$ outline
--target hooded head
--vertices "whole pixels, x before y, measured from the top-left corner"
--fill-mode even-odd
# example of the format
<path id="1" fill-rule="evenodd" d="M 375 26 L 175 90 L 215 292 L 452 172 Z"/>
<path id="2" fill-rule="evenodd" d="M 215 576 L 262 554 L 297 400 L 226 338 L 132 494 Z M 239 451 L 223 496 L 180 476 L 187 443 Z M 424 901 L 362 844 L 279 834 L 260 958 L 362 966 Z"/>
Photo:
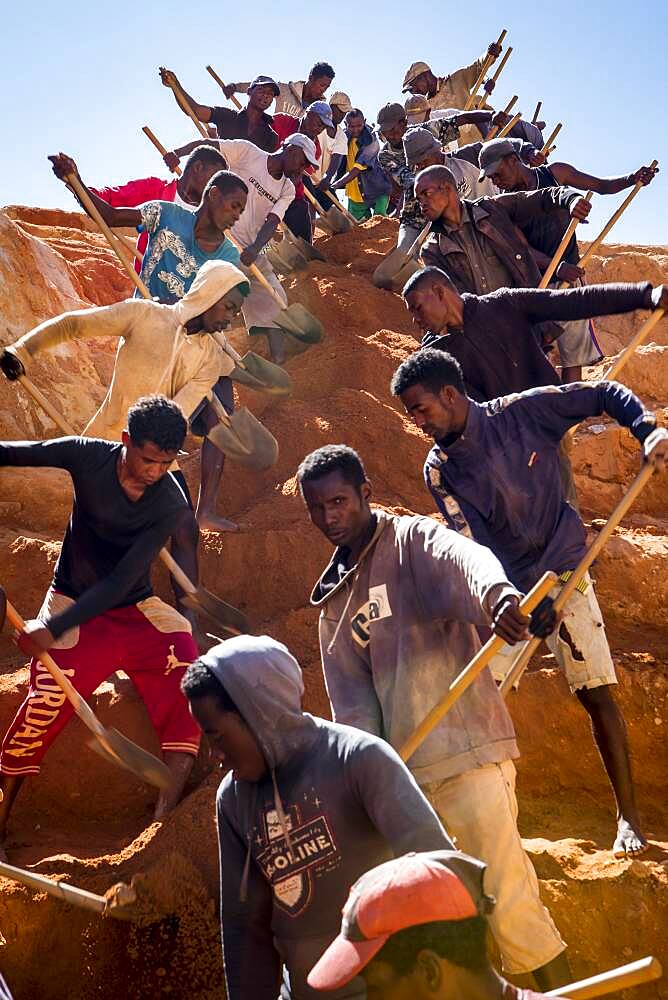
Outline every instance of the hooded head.
<path id="1" fill-rule="evenodd" d="M 305 732 L 311 728 L 310 717 L 303 715 L 301 704 L 304 689 L 301 670 L 297 662 L 284 645 L 267 636 L 243 635 L 224 641 L 210 650 L 191 666 L 184 676 L 183 689 L 200 724 L 204 721 L 202 708 L 206 709 L 206 725 L 201 726 L 214 741 L 220 733 L 220 751 L 224 762 L 233 768 L 234 776 L 243 780 L 260 780 L 262 773 L 247 777 L 244 760 L 235 759 L 236 747 L 226 754 L 223 734 L 224 717 L 235 711 L 248 729 L 264 759 L 266 770 L 275 770 L 299 749 Z M 206 684 L 206 678 L 200 681 L 196 676 L 203 666 L 217 685 Z"/>
<path id="2" fill-rule="evenodd" d="M 249 294 L 250 286 L 247 278 L 235 265 L 224 261 L 207 261 L 200 268 L 189 289 L 180 301 L 172 306 L 181 326 L 186 327 L 188 333 L 207 332 L 211 333 L 223 330 L 230 326 L 232 319 L 240 310 L 244 297 Z"/>

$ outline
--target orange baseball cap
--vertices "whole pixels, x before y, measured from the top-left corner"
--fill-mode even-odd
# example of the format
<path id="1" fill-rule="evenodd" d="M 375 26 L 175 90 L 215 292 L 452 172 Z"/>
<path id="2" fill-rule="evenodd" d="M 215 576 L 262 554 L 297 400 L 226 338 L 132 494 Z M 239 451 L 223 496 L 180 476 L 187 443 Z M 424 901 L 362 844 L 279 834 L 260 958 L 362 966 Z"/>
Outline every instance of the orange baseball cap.
<path id="1" fill-rule="evenodd" d="M 485 895 L 483 887 L 485 864 L 460 852 L 443 850 L 426 853 L 411 853 L 380 865 L 361 876 L 353 886 L 343 910 L 341 932 L 324 953 L 308 975 L 308 985 L 317 990 L 335 990 L 350 982 L 376 955 L 392 935 L 408 927 L 438 921 L 454 921 L 487 915 L 493 909 L 494 899 Z"/>

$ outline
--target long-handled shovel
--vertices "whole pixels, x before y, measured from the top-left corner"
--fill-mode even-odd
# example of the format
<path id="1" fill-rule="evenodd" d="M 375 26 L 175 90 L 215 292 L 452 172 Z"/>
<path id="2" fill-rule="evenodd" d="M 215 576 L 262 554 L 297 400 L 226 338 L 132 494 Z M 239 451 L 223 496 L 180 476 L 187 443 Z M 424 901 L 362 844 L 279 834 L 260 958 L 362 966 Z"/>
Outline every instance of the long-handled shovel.
<path id="1" fill-rule="evenodd" d="M 554 601 L 554 609 L 557 614 L 561 613 L 616 527 L 648 482 L 655 470 L 654 464 L 650 458 L 645 463 L 626 493 L 610 515 L 606 523 L 587 550 L 581 561 L 568 578 Z M 514 663 L 499 687 L 504 697 L 512 687 L 518 683 L 530 660 L 542 640 L 538 637 L 532 637 Z"/>
<path id="2" fill-rule="evenodd" d="M 504 641 L 501 637 L 492 636 L 451 684 L 446 694 L 428 714 L 399 750 L 400 757 L 406 762 L 467 689 L 485 669 L 490 661 L 504 647 Z M 557 575 L 548 571 L 520 602 L 519 609 L 525 615 L 530 613 L 550 591 L 557 581 Z"/>
<path id="3" fill-rule="evenodd" d="M 659 308 L 650 316 L 637 332 L 619 356 L 611 365 L 604 375 L 604 380 L 609 380 L 616 379 L 622 369 L 630 359 L 637 347 L 645 341 L 651 331 L 665 315 L 665 309 Z"/>
<path id="4" fill-rule="evenodd" d="M 213 68 L 207 64 L 206 69 L 215 81 L 219 84 L 220 87 L 224 92 L 225 88 L 225 84 Z M 234 103 L 238 110 L 242 110 L 242 106 L 241 104 L 234 94 L 232 94 L 230 99 Z"/>
<path id="5" fill-rule="evenodd" d="M 596 238 L 591 243 L 583 255 L 580 259 L 578 266 L 583 267 L 590 258 L 598 249 L 605 238 L 639 192 L 645 186 L 639 182 L 633 186 L 631 191 L 615 211 Z M 657 168 L 658 162 L 655 158 L 650 165 L 650 169 Z M 560 286 L 562 288 L 568 286 L 568 282 L 562 282 Z"/>
<path id="6" fill-rule="evenodd" d="M 556 137 L 559 133 L 562 128 L 562 123 L 558 123 L 540 151 L 544 155 L 548 155 Z"/>
<path id="7" fill-rule="evenodd" d="M 558 247 L 555 252 L 551 261 L 542 277 L 538 287 L 542 289 L 548 286 L 554 273 L 560 264 L 562 256 L 566 249 L 575 231 L 580 220 L 576 218 L 572 218 L 566 230 Z M 590 202 L 592 197 L 592 191 L 588 191 L 584 198 L 585 201 Z"/>
<path id="8" fill-rule="evenodd" d="M 503 138 L 510 133 L 510 132 L 523 116 L 521 111 L 514 114 L 512 118 L 503 126 L 497 134 L 496 138 Z"/>
<path id="9" fill-rule="evenodd" d="M 147 126 L 143 126 L 142 130 L 147 137 L 155 147 L 161 154 L 163 158 L 167 155 L 167 150 L 161 142 L 157 138 L 150 128 Z M 181 167 L 177 166 L 171 171 L 178 176 L 182 176 L 182 172 Z"/>
<path id="10" fill-rule="evenodd" d="M 478 89 L 484 81 L 487 73 L 491 66 L 494 62 L 496 57 L 488 54 L 484 59 L 479 76 L 476 81 L 462 110 L 467 111 L 471 110 L 478 97 Z M 499 47 L 503 42 L 507 33 L 507 29 L 503 29 L 496 43 Z"/>
<path id="11" fill-rule="evenodd" d="M 663 973 L 661 963 L 654 956 L 649 956 L 623 966 L 612 969 L 594 976 L 547 992 L 545 997 L 561 997 L 576 1000 L 588 1000 L 659 979 Z"/>
<path id="12" fill-rule="evenodd" d="M 352 227 L 354 223 L 344 214 L 343 206 L 335 199 L 337 207 L 333 204 L 331 208 L 325 209 L 317 200 L 311 191 L 304 184 L 304 192 L 306 197 L 320 216 L 322 221 L 323 227 L 333 235 L 335 235 L 349 231 Z"/>
<path id="13" fill-rule="evenodd" d="M 512 108 L 518 100 L 518 96 L 514 95 L 503 110 L 503 114 L 509 114 Z M 490 141 L 497 136 L 500 126 L 493 126 L 488 133 L 485 141 Z"/>
<path id="14" fill-rule="evenodd" d="M 423 244 L 426 240 L 432 227 L 432 222 L 427 222 L 411 246 L 407 250 L 393 249 L 380 263 L 374 271 L 372 279 L 375 286 L 381 288 L 401 291 L 406 282 L 420 267 L 417 257 Z"/>
<path id="15" fill-rule="evenodd" d="M 197 130 L 205 140 L 210 141 L 211 139 L 205 127 L 196 116 L 184 93 L 178 85 L 169 84 L 179 105 L 186 115 L 190 117 Z"/>
<path id="16" fill-rule="evenodd" d="M 170 570 L 190 599 L 190 606 L 195 606 L 212 618 L 221 629 L 235 633 L 239 631 L 249 632 L 246 620 L 240 611 L 221 600 L 201 586 L 195 586 L 174 560 L 169 551 L 163 547 L 159 553 L 161 559 Z M 62 415 L 30 380 L 25 376 L 20 376 L 18 380 L 28 394 L 33 397 L 64 434 L 76 437 L 76 431 L 70 426 Z"/>
<path id="17" fill-rule="evenodd" d="M 105 758 L 127 769 L 143 780 L 161 789 L 168 788 L 171 782 L 171 776 L 168 768 L 164 763 L 126 738 L 114 728 L 109 729 L 103 726 L 87 703 L 81 696 L 49 653 L 45 651 L 40 654 L 39 660 L 72 705 L 76 713 L 85 725 L 93 734 L 97 743 L 95 749 L 99 750 Z M 26 624 L 11 603 L 5 596 L 6 617 L 15 629 L 23 630 Z"/>
<path id="18" fill-rule="evenodd" d="M 308 262 L 314 260 L 324 261 L 325 257 L 318 249 L 304 239 L 292 233 L 286 225 L 281 224 L 280 228 L 283 235 L 283 239 L 271 245 L 271 251 L 268 255 L 274 267 L 274 262 L 283 274 L 305 267 Z"/>
<path id="19" fill-rule="evenodd" d="M 250 351 L 241 356 L 223 336 L 214 333 L 213 336 L 222 348 L 235 362 L 235 368 L 229 377 L 233 380 L 269 395 L 282 396 L 288 396 L 292 394 L 293 385 L 291 377 L 284 369 L 254 352 Z"/>
<path id="20" fill-rule="evenodd" d="M 132 910 L 132 905 L 136 900 L 136 891 L 129 886 L 119 882 L 115 892 L 107 896 L 101 896 L 67 883 L 14 866 L 0 861 L 0 875 L 50 895 L 62 901 L 99 914 L 125 920 L 133 920 L 135 916 Z"/>
<path id="21" fill-rule="evenodd" d="M 341 212 L 350 223 L 353 228 L 358 224 L 355 218 L 341 203 L 336 196 L 330 189 L 326 189 L 324 192 L 326 196 L 330 199 L 337 211 Z"/>
<path id="22" fill-rule="evenodd" d="M 495 85 L 508 60 L 513 50 L 512 46 L 508 47 L 491 79 Z M 482 109 L 487 99 L 488 94 L 484 91 L 474 106 L 478 109 Z"/>
<path id="23" fill-rule="evenodd" d="M 311 344 L 319 342 L 324 334 L 324 329 L 321 323 L 301 304 L 295 303 L 286 307 L 281 297 L 254 262 L 247 269 L 257 281 L 261 284 L 274 300 L 280 309 L 274 320 L 284 332 L 305 343 Z M 228 237 L 241 253 L 242 248 L 228 231 Z"/>
<path id="24" fill-rule="evenodd" d="M 539 114 L 542 107 L 542 101 L 538 101 L 533 115 L 531 121 L 531 123 L 535 125 L 537 123 Z"/>

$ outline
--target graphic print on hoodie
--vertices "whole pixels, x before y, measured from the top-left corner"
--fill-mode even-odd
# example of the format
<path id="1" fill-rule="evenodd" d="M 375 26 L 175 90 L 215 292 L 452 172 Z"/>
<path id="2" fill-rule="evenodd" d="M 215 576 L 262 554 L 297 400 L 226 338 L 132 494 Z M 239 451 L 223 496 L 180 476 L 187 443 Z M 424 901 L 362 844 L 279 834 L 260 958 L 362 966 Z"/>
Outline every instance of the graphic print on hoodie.
<path id="1" fill-rule="evenodd" d="M 451 844 L 435 813 L 392 748 L 376 737 L 305 714 L 301 709 L 303 686 L 300 668 L 285 646 L 267 637 L 241 636 L 218 645 L 201 659 L 226 689 L 260 744 L 270 772 L 258 783 L 235 780 L 230 773 L 223 779 L 216 799 L 221 869 L 221 909 L 226 981 L 229 1000 L 277 1000 L 282 964 L 285 968 L 280 995 L 293 1000 L 314 1000 L 321 995 L 306 984 L 307 974 L 339 930 L 341 911 L 352 883 L 365 871 L 384 860 L 411 851 L 446 847 Z M 362 979 L 357 979 L 332 995 L 332 1000 L 362 1000 L 366 993 Z"/>

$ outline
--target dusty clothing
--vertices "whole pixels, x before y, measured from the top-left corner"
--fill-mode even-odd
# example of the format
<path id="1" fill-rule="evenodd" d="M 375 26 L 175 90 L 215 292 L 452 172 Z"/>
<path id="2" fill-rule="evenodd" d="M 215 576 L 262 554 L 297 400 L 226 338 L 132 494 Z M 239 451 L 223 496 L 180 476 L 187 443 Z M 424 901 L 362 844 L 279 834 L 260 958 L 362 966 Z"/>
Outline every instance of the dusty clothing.
<path id="1" fill-rule="evenodd" d="M 566 677 L 572 693 L 582 689 L 589 689 L 618 683 L 607 639 L 602 615 L 591 580 L 588 573 L 585 580 L 580 584 L 567 603 L 564 610 L 563 624 L 546 639 L 546 643 Z M 489 666 L 496 681 L 502 681 L 524 649 L 525 642 L 512 647 L 506 644 Z M 556 598 L 562 589 L 563 580 L 552 589 L 550 596 Z"/>
<path id="2" fill-rule="evenodd" d="M 220 644 L 201 658 L 227 691 L 259 743 L 270 772 L 257 783 L 238 780 L 229 772 L 221 783 L 216 800 L 221 872 L 221 907 L 227 995 L 230 1000 L 277 1000 L 281 965 L 285 966 L 280 994 L 284 1000 L 313 1000 L 320 995 L 305 983 L 309 971 L 339 931 L 341 911 L 352 883 L 369 868 L 407 852 L 452 847 L 436 816 L 403 763 L 384 740 L 302 713 L 303 683 L 299 666 L 283 645 L 267 637 L 244 636 Z M 358 978 L 332 994 L 333 1000 L 364 1000 L 364 983 Z"/>
<path id="3" fill-rule="evenodd" d="M 186 668 L 199 654 L 192 637 L 189 621 L 157 597 L 152 596 L 138 603 L 109 610 L 65 632 L 50 653 L 84 699 L 88 699 L 104 680 L 121 668 L 126 672 L 141 695 L 159 739 L 162 751 L 197 755 L 201 735 L 180 689 L 180 683 Z M 4 738 L 0 760 L 0 772 L 12 775 L 38 774 L 45 754 L 75 712 L 73 707 L 46 669 L 36 658 L 30 664 L 30 684 L 28 692 Z M 73 600 L 51 589 L 37 618 L 45 622 L 74 604 Z"/>
<path id="4" fill-rule="evenodd" d="M 488 920 L 502 957 L 504 971 L 509 974 L 526 973 L 540 967 L 555 958 L 566 947 L 548 911 L 541 901 L 536 873 L 530 860 L 523 848 L 517 827 L 518 807 L 515 791 L 515 767 L 511 760 L 473 769 L 446 780 L 427 784 L 422 788 L 447 829 L 455 838 L 457 848 L 485 862 L 488 866 L 485 875 L 485 891 L 496 898 L 496 905 Z"/>
<path id="5" fill-rule="evenodd" d="M 485 56 L 483 55 L 470 65 L 460 69 L 445 77 L 437 78 L 437 88 L 434 96 L 427 96 L 427 102 L 429 107 L 434 110 L 453 108 L 463 109 L 471 91 L 480 73 Z M 480 131 L 474 126 L 465 126 L 460 129 L 463 143 L 474 141 L 480 137 Z"/>
<path id="6" fill-rule="evenodd" d="M 496 553 L 509 577 L 518 588 L 527 592 L 548 569 L 560 574 L 575 568 L 585 552 L 586 537 L 583 522 L 564 497 L 559 459 L 559 445 L 566 431 L 588 417 L 607 414 L 632 432 L 641 444 L 656 426 L 656 418 L 629 389 L 619 383 L 603 381 L 544 387 L 478 404 L 471 400 L 464 430 L 458 437 L 437 442 L 428 455 L 424 469 L 425 482 L 445 520 L 460 530 L 467 525 L 473 537 Z"/>
<path id="7" fill-rule="evenodd" d="M 541 274 L 523 230 L 535 218 L 570 207 L 572 203 L 580 198 L 580 193 L 568 188 L 560 187 L 481 198 L 476 201 L 462 200 L 462 224 L 457 228 L 448 227 L 439 220 L 432 226 L 432 233 L 423 247 L 421 256 L 425 264 L 439 267 L 449 275 L 460 292 L 483 294 L 494 291 L 499 287 L 535 287 L 540 283 Z M 475 251 L 475 270 L 468 255 L 470 248 L 476 241 L 478 246 Z M 504 277 L 504 281 L 491 287 L 490 281 L 500 281 Z"/>
<path id="8" fill-rule="evenodd" d="M 131 501 L 120 485 L 117 468 L 123 445 L 90 438 L 69 437 L 37 442 L 5 442 L 0 445 L 0 466 L 61 468 L 70 473 L 74 494 L 73 508 L 54 573 L 53 588 L 76 602 L 47 619 L 45 623 L 56 640 L 66 631 L 112 609 L 137 604 L 152 595 L 150 576 L 151 561 L 184 519 L 192 516 L 185 497 L 171 476 L 166 475 L 145 490 L 139 499 Z"/>
<path id="9" fill-rule="evenodd" d="M 488 295 L 478 296 L 463 293 L 463 324 L 461 329 L 450 329 L 445 335 L 426 333 L 420 346 L 436 348 L 450 352 L 462 365 L 467 394 L 479 403 L 542 385 L 559 384 L 559 377 L 542 349 L 540 332 L 536 326 L 547 320 L 560 321 L 602 315 L 607 315 L 652 307 L 652 285 L 648 282 L 598 285 L 565 290 L 514 288 L 502 288 Z"/>
<path id="10" fill-rule="evenodd" d="M 489 625 L 497 603 L 508 593 L 515 593 L 496 558 L 488 551 L 425 517 L 397 517 L 376 510 L 377 531 L 355 566 L 347 567 L 345 550 L 337 549 L 311 596 L 311 603 L 320 608 L 319 633 L 325 680 L 335 719 L 384 737 L 398 749 L 447 690 L 449 684 L 480 647 L 475 624 Z M 411 770 L 419 783 L 440 780 L 489 763 L 499 762 L 518 755 L 512 722 L 490 674 L 485 670 L 411 758 Z"/>
<path id="11" fill-rule="evenodd" d="M 178 403 L 187 419 L 191 417 L 202 400 L 209 396 L 219 377 L 230 373 L 235 366 L 232 360 L 209 333 L 187 335 L 184 324 L 203 313 L 236 285 L 247 289 L 240 271 L 232 265 L 216 262 L 203 265 L 186 295 L 176 305 L 163 305 L 151 300 L 131 299 L 109 306 L 99 307 L 68 313 L 43 323 L 19 339 L 12 348 L 28 370 L 35 355 L 69 342 L 104 337 L 119 338 L 112 380 L 104 401 L 85 429 L 84 435 L 118 441 L 126 425 L 128 408 L 143 396 L 159 392 Z"/>

